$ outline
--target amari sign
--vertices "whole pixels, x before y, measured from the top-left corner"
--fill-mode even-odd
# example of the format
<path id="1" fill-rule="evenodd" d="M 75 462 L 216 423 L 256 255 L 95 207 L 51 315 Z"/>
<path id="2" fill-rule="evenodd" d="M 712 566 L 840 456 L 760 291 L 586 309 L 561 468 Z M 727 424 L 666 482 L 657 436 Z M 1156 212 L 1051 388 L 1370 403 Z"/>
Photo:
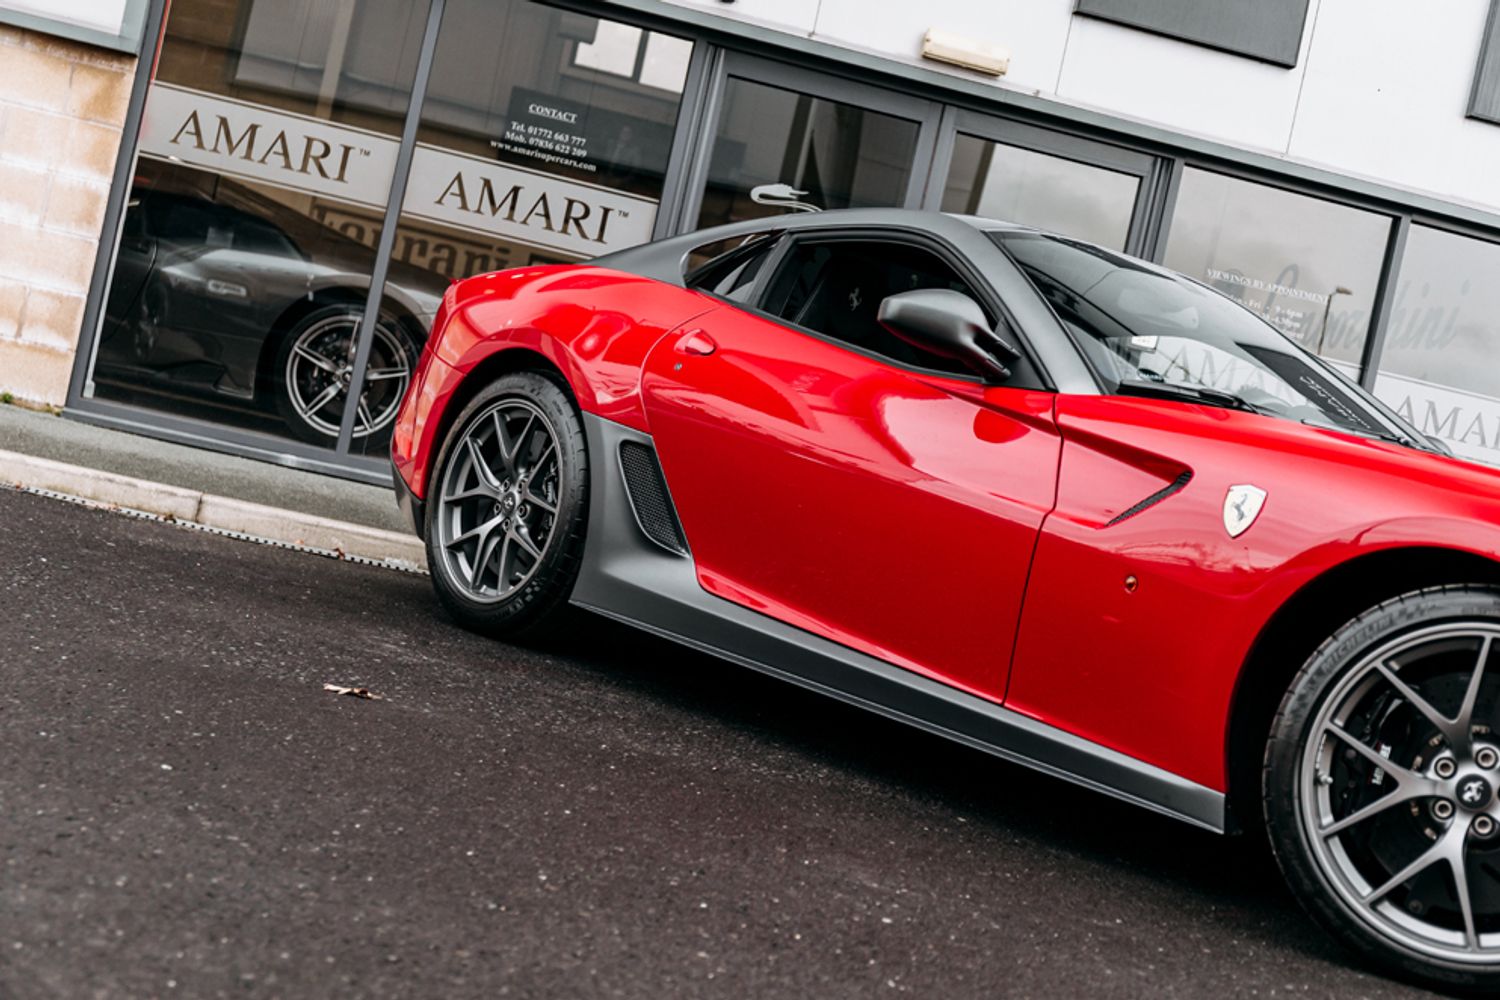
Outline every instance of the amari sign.
<path id="1" fill-rule="evenodd" d="M 159 83 L 153 89 L 142 125 L 141 155 L 182 163 L 274 187 L 322 196 L 356 205 L 379 208 L 387 205 L 399 144 L 389 136 Z M 404 215 L 588 258 L 650 239 L 658 206 L 654 200 L 423 144 L 415 148 L 403 210 Z"/>
<path id="2" fill-rule="evenodd" d="M 499 235 L 587 258 L 650 240 L 658 203 L 603 187 L 576 182 L 426 145 L 418 145 L 414 154 L 404 207 L 405 214 L 489 235 Z"/>
<path id="3" fill-rule="evenodd" d="M 158 83 L 152 90 L 142 119 L 141 154 L 187 164 L 220 174 L 368 206 L 383 206 L 388 199 L 399 144 L 388 136 Z"/>
<path id="4" fill-rule="evenodd" d="M 1382 372 L 1377 378 L 1376 393 L 1400 415 L 1425 434 L 1443 439 L 1458 456 L 1493 465 L 1500 464 L 1500 401 L 1490 397 L 1405 376 Z"/>

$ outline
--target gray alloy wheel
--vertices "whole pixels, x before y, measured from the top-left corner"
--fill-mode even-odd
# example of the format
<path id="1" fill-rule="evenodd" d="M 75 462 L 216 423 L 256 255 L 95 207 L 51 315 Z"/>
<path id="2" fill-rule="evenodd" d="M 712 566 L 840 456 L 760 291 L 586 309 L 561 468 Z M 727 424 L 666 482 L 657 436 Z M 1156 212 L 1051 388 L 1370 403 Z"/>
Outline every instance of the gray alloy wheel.
<path id="1" fill-rule="evenodd" d="M 438 506 L 436 525 L 447 576 L 474 602 L 485 603 L 501 602 L 525 586 L 537 572 L 553 535 L 563 483 L 556 433 L 546 415 L 534 404 L 522 398 L 506 398 L 491 405 L 469 423 L 446 470 L 436 498 Z"/>
<path id="2" fill-rule="evenodd" d="M 316 311 L 289 334 L 279 356 L 279 409 L 296 435 L 322 444 L 337 438 L 353 370 L 355 339 L 362 315 L 337 306 Z M 367 368 L 354 423 L 353 438 L 358 441 L 387 429 L 393 422 L 411 378 L 415 352 L 395 324 L 383 318 L 376 324 Z"/>
<path id="3" fill-rule="evenodd" d="M 569 598 L 581 564 L 588 505 L 588 457 L 581 417 L 559 378 L 549 373 L 523 371 L 501 376 L 467 403 L 448 432 L 432 472 L 425 511 L 427 552 L 434 588 L 447 609 L 465 628 L 510 639 L 544 639 L 570 622 Z"/>
<path id="4" fill-rule="evenodd" d="M 1500 718 L 1500 595 L 1485 588 L 1448 588 L 1411 594 L 1372 610 L 1344 627 L 1308 663 L 1282 705 L 1267 756 L 1267 821 L 1279 862 L 1313 914 L 1361 951 L 1415 979 L 1452 986 L 1495 986 L 1500 971 Z"/>

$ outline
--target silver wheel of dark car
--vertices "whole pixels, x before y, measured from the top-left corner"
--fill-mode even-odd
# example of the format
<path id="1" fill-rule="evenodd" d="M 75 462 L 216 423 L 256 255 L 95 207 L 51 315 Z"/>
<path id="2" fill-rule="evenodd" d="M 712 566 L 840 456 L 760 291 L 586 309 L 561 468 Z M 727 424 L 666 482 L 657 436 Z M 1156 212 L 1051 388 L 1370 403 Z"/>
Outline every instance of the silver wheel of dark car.
<path id="1" fill-rule="evenodd" d="M 1500 974 L 1500 718 L 1500 599 L 1490 590 L 1452 588 L 1412 594 L 1369 612 L 1337 633 L 1302 672 L 1283 706 L 1267 761 L 1267 817 L 1276 851 L 1295 888 L 1315 893 L 1308 906 L 1349 942 L 1408 973 L 1449 984 L 1476 984 Z"/>
<path id="2" fill-rule="evenodd" d="M 337 437 L 352 378 L 355 341 L 362 315 L 338 306 L 316 311 L 289 334 L 279 357 L 280 407 L 290 426 L 302 437 L 321 442 Z M 390 428 L 411 378 L 415 351 L 396 324 L 383 318 L 376 324 L 362 390 L 356 411 L 353 436 L 357 441 Z"/>
<path id="3" fill-rule="evenodd" d="M 542 410 L 524 399 L 510 398 L 495 403 L 470 422 L 447 469 L 436 500 L 438 539 L 450 578 L 460 583 L 470 600 L 487 603 L 503 600 L 525 585 L 535 575 L 553 535 L 563 482 L 556 434 Z"/>
<path id="4" fill-rule="evenodd" d="M 434 471 L 426 509 L 426 550 L 435 588 L 449 610 L 466 626 L 489 634 L 516 637 L 544 633 L 563 620 L 581 559 L 587 507 L 587 453 L 580 417 L 560 383 L 548 375 L 526 371 L 503 376 L 468 403 L 447 436 Z"/>

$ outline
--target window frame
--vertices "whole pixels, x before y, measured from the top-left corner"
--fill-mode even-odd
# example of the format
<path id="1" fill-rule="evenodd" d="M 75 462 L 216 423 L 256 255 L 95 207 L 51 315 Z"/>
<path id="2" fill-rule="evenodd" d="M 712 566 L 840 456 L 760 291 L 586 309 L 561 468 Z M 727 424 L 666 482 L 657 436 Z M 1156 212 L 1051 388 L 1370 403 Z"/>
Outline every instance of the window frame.
<path id="1" fill-rule="evenodd" d="M 939 378 L 984 387 L 995 386 L 1056 393 L 1038 355 L 1029 344 L 1026 334 L 988 280 L 957 249 L 941 239 L 914 229 L 891 226 L 799 229 L 785 233 L 762 266 L 750 304 L 727 303 L 793 332 L 808 336 L 908 374 Z M 767 298 L 796 245 L 831 242 L 874 243 L 897 243 L 932 253 L 973 290 L 973 297 L 997 332 L 1008 337 L 1022 354 L 1026 368 L 1003 383 L 992 382 L 975 373 L 957 373 L 910 364 L 788 320 L 769 310 Z"/>
<path id="2" fill-rule="evenodd" d="M 683 273 L 683 286 L 732 306 L 743 308 L 746 304 L 729 298 L 699 284 L 706 272 L 720 268 L 728 268 L 728 273 L 713 276 L 719 279 L 758 254 L 764 253 L 766 257 L 752 283 L 747 299 L 748 303 L 758 303 L 764 291 L 763 285 L 767 281 L 773 261 L 778 260 L 779 245 L 787 236 L 785 229 L 773 228 L 763 232 L 749 234 L 736 246 Z M 718 240 L 689 249 L 683 256 L 684 263 L 704 246 L 709 246 Z"/>
<path id="3" fill-rule="evenodd" d="M 772 57 L 725 47 L 706 83 L 699 120 L 695 125 L 694 146 L 684 182 L 685 189 L 673 221 L 673 232 L 690 232 L 698 229 L 715 145 L 723 119 L 725 93 L 731 80 L 740 80 L 824 101 L 848 105 L 866 111 L 908 121 L 918 127 L 903 199 L 898 207 L 919 207 L 937 146 L 944 108 L 940 100 L 901 92 L 886 85 L 860 80 Z"/>
<path id="4" fill-rule="evenodd" d="M 1155 220 L 1152 212 L 1169 169 L 1159 155 L 1092 137 L 1027 123 L 962 107 L 948 109 L 941 124 L 922 208 L 941 212 L 943 198 L 952 175 L 954 153 L 958 138 L 963 136 L 1134 178 L 1138 183 L 1122 252 L 1147 257 L 1153 248 Z"/>

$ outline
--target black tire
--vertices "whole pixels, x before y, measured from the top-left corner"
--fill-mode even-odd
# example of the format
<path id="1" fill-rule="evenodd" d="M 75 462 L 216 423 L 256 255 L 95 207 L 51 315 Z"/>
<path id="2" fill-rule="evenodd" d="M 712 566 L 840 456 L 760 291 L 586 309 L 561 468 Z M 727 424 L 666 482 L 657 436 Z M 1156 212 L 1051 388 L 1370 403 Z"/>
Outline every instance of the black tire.
<path id="1" fill-rule="evenodd" d="M 293 437 L 319 446 L 334 447 L 348 396 L 347 387 L 352 369 L 352 342 L 364 310 L 350 303 L 335 303 L 317 308 L 300 317 L 281 338 L 275 353 L 271 381 L 276 409 Z M 389 441 L 396 414 L 420 355 L 420 348 L 400 321 L 383 312 L 377 323 L 361 396 L 365 409 L 356 415 L 353 440 L 364 452 L 379 453 Z M 306 352 L 293 358 L 299 345 L 321 358 L 324 368 Z M 334 391 L 325 403 L 315 406 L 328 390 Z"/>
<path id="2" fill-rule="evenodd" d="M 461 411 L 443 442 L 430 484 L 425 513 L 425 537 L 431 575 L 439 600 L 459 624 L 481 634 L 516 641 L 540 642 L 555 636 L 573 617 L 568 601 L 580 569 L 588 514 L 588 453 L 580 416 L 561 383 L 546 373 L 527 371 L 505 375 L 479 392 Z M 483 459 L 498 478 L 507 475 L 494 425 L 501 424 L 518 436 L 529 409 L 538 420 L 524 426 L 544 430 L 553 437 L 556 453 L 555 470 L 541 456 L 529 473 L 520 455 L 514 461 L 518 482 L 507 481 L 497 500 L 489 492 L 463 501 L 451 498 L 484 490 L 476 466 Z M 485 557 L 483 536 L 459 543 L 456 539 L 479 530 L 485 522 L 506 516 L 497 550 Z M 519 547 L 523 524 L 530 540 L 548 531 L 535 561 Z M 516 534 L 512 534 L 511 515 L 500 507 L 508 493 L 513 506 Z M 543 446 L 517 442 L 529 455 Z M 549 515 L 543 505 L 555 502 L 555 513 Z"/>
<path id="3" fill-rule="evenodd" d="M 1500 731 L 1500 590 L 1471 584 L 1415 591 L 1377 606 L 1337 630 L 1313 655 L 1293 680 L 1273 721 L 1264 759 L 1262 788 L 1266 830 L 1276 858 L 1293 892 L 1318 923 L 1369 961 L 1408 981 L 1447 990 L 1492 993 L 1500 989 L 1500 952 L 1492 937 L 1500 930 L 1500 878 L 1481 885 L 1485 866 L 1500 858 L 1500 804 L 1492 797 L 1462 806 L 1467 780 L 1486 775 L 1490 785 L 1500 784 L 1494 731 Z M 1467 887 L 1485 889 L 1483 896 L 1468 892 L 1469 920 L 1459 899 L 1459 879 L 1445 849 L 1455 855 Z M 1431 856 L 1428 866 L 1397 882 L 1402 875 Z M 1355 745 L 1373 750 L 1384 764 Z M 1441 730 L 1432 716 L 1447 721 Z M 1491 936 L 1488 950 L 1479 940 Z"/>

